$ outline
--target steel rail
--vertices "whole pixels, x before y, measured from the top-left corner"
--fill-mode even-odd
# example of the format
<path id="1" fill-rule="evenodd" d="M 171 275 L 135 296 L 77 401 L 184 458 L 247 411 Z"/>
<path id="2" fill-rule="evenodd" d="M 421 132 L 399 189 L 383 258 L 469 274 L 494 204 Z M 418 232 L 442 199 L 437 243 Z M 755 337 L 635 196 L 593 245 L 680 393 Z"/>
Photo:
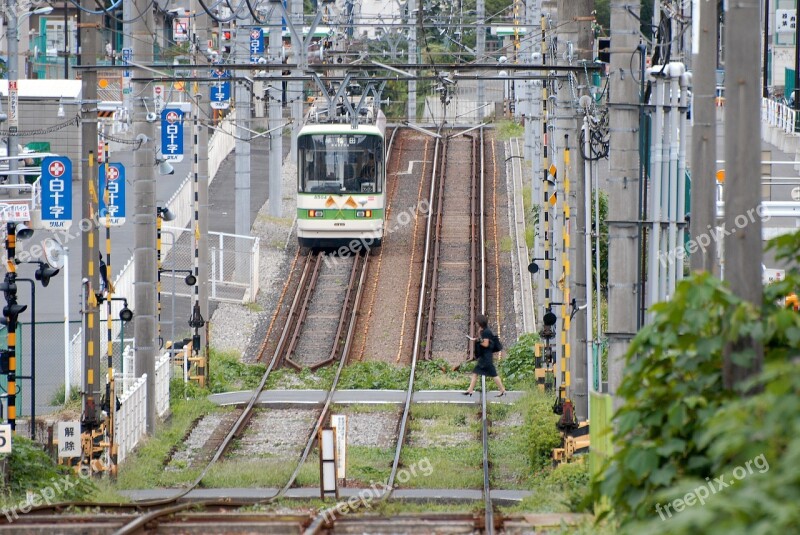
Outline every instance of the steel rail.
<path id="1" fill-rule="evenodd" d="M 483 491 L 485 506 L 485 531 L 487 535 L 494 535 L 494 520 L 493 509 L 490 492 L 490 468 L 488 448 L 489 431 L 488 426 L 486 377 L 481 375 L 481 405 L 482 439 Z M 485 176 L 484 155 L 484 135 L 482 127 L 480 133 L 480 168 L 479 179 L 480 199 L 478 216 L 480 224 L 481 245 L 480 250 L 481 282 L 481 313 L 485 315 L 486 299 L 485 290 L 486 286 L 485 255 L 485 219 L 484 215 L 485 203 L 484 193 L 485 189 L 484 180 Z"/>
<path id="2" fill-rule="evenodd" d="M 431 266 L 426 275 L 430 277 L 430 291 L 428 297 L 428 306 L 425 350 L 423 356 L 423 360 L 431 360 L 432 352 L 438 290 L 438 278 L 440 259 L 444 204 L 444 195 L 446 178 L 445 173 L 447 162 L 448 143 L 446 139 L 442 143 L 440 174 L 436 201 L 435 214 L 436 220 L 431 237 L 433 241 L 433 256 Z"/>
<path id="3" fill-rule="evenodd" d="M 292 332 L 287 349 L 284 353 L 283 362 L 289 365 L 296 370 L 300 370 L 304 367 L 290 358 L 294 355 L 302 333 L 303 327 L 319 276 L 321 268 L 324 253 L 318 252 L 314 252 L 315 258 L 313 269 L 309 283 L 306 285 L 301 285 L 300 290 L 302 293 L 302 303 L 297 313 L 291 332 Z"/>

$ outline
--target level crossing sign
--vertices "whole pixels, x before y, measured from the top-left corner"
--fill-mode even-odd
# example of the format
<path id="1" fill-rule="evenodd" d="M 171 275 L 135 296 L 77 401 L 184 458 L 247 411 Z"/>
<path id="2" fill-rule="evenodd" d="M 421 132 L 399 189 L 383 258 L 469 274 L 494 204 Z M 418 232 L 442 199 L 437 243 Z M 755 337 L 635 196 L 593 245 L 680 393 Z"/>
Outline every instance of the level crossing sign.
<path id="1" fill-rule="evenodd" d="M 44 228 L 55 229 L 66 229 L 70 227 L 72 222 L 72 164 L 69 158 L 61 156 L 43 158 L 41 165 L 41 218 Z"/>
<path id="2" fill-rule="evenodd" d="M 161 114 L 161 151 L 163 156 L 167 161 L 174 162 L 179 162 L 184 159 L 183 110 L 177 109 L 165 108 Z"/>
<path id="3" fill-rule="evenodd" d="M 125 221 L 126 210 L 125 209 L 125 170 L 123 165 L 119 163 L 105 163 L 99 166 L 99 223 L 105 226 L 107 218 L 111 226 L 121 226 Z"/>
<path id="4" fill-rule="evenodd" d="M 230 72 L 219 69 L 215 69 L 211 71 L 211 77 L 217 80 L 211 84 L 210 91 L 210 104 L 212 109 L 224 110 L 229 108 L 231 95 L 231 84 L 230 80 L 224 80 L 230 78 Z"/>

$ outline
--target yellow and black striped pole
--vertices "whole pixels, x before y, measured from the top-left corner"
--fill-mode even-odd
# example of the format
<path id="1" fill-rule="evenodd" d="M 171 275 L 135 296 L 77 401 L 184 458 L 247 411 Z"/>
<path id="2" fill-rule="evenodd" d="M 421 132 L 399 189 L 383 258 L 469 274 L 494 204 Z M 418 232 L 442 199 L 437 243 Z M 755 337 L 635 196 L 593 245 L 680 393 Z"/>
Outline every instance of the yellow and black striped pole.
<path id="1" fill-rule="evenodd" d="M 113 360 L 113 329 L 112 300 L 114 289 L 112 282 L 111 245 L 111 214 L 109 209 L 110 205 L 109 152 L 109 146 L 108 141 L 104 139 L 104 149 L 103 170 L 106 174 L 104 197 L 106 209 L 105 225 L 106 251 L 106 278 L 107 347 L 108 387 L 106 398 L 109 405 L 108 413 L 107 430 L 109 449 L 109 458 L 111 462 L 109 469 L 111 474 L 115 474 L 116 460 L 115 425 L 115 412 L 116 406 L 115 383 Z"/>
<path id="2" fill-rule="evenodd" d="M 97 299 L 91 283 L 96 275 L 95 268 L 95 233 L 92 228 L 86 234 L 86 246 L 88 251 L 87 276 L 90 281 L 88 287 L 83 291 L 87 291 L 87 298 L 85 310 L 86 334 L 87 339 L 86 348 L 86 387 L 84 409 L 84 419 L 87 424 L 88 429 L 84 429 L 90 433 L 97 422 L 97 411 L 94 369 L 99 363 L 94 360 L 100 356 L 95 355 L 94 338 L 97 303 Z M 94 172 L 95 162 L 94 150 L 88 152 L 88 167 L 89 171 L 88 188 L 90 193 L 88 201 L 90 213 L 93 219 L 97 216 L 96 211 L 99 201 Z M 92 450 L 83 452 L 91 458 Z"/>
<path id="3" fill-rule="evenodd" d="M 8 422 L 13 433 L 15 433 L 16 407 L 16 331 L 16 316 L 11 308 L 16 302 L 16 291 L 15 287 L 16 271 L 15 257 L 16 237 L 16 223 L 10 222 L 7 226 L 6 248 L 7 252 L 6 296 L 7 306 L 3 313 L 6 317 L 8 330 L 7 335 L 8 366 L 7 379 L 8 409 Z"/>
<path id="4" fill-rule="evenodd" d="M 568 333 L 570 326 L 570 313 L 568 308 L 570 304 L 569 275 L 570 275 L 569 252 L 570 243 L 569 234 L 569 223 L 570 219 L 569 200 L 570 187 L 569 180 L 570 152 L 568 142 L 569 135 L 565 135 L 563 190 L 564 197 L 562 201 L 563 210 L 562 239 L 562 271 L 563 295 L 561 311 L 562 317 L 561 344 L 562 348 L 561 369 L 561 382 L 559 390 L 559 398 L 562 403 L 567 400 L 567 394 L 570 383 L 570 376 L 568 363 L 570 356 L 570 347 Z"/>

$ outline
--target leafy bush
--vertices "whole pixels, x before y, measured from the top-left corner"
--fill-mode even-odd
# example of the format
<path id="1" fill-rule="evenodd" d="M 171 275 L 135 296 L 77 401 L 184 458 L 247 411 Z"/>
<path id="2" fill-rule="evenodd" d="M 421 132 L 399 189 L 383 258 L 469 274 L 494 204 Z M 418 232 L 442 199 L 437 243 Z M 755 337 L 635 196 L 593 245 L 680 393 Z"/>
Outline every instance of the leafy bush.
<path id="1" fill-rule="evenodd" d="M 25 500 L 27 491 L 41 493 L 46 487 L 55 493 L 55 502 L 86 500 L 94 493 L 95 487 L 90 478 L 78 477 L 73 470 L 65 466 L 56 465 L 47 454 L 39 445 L 28 439 L 18 435 L 13 438 L 13 449 L 11 454 L 4 454 L 0 456 L 8 459 L 8 470 L 10 474 L 10 485 L 2 490 L 2 503 L 10 505 L 16 505 Z M 57 480 L 59 484 L 58 489 L 54 484 Z"/>
<path id="2" fill-rule="evenodd" d="M 223 352 L 211 350 L 209 368 L 209 385 L 211 393 L 226 392 L 239 389 L 253 389 L 259 384 L 267 368 L 262 364 L 247 364 L 240 361 L 239 355 L 234 352 Z"/>
<path id="3" fill-rule="evenodd" d="M 527 433 L 527 454 L 530 467 L 533 471 L 538 471 L 550 465 L 552 457 L 552 450 L 561 445 L 561 438 L 555 424 L 559 417 L 552 412 L 552 395 L 543 393 L 533 389 L 527 393 L 520 404 L 525 412 L 525 417 Z"/>
<path id="4" fill-rule="evenodd" d="M 507 388 L 514 389 L 521 387 L 533 385 L 535 382 L 534 350 L 535 344 L 540 341 L 539 333 L 526 333 L 520 337 L 507 351 L 506 356 L 498 361 L 498 372 L 503 380 Z"/>
<path id="5" fill-rule="evenodd" d="M 453 370 L 445 359 L 434 359 L 429 361 L 423 360 L 418 361 L 416 369 L 415 381 L 414 386 L 415 390 L 459 389 L 465 389 L 468 383 L 468 376 L 464 373 L 471 369 L 473 363 Z"/>
<path id="6" fill-rule="evenodd" d="M 544 486 L 550 491 L 563 492 L 565 504 L 569 507 L 570 511 L 576 512 L 584 510 L 588 501 L 587 499 L 590 493 L 590 475 L 587 463 L 580 460 L 576 462 L 560 465 L 550 472 L 544 482 Z"/>
<path id="7" fill-rule="evenodd" d="M 522 136 L 524 132 L 524 129 L 522 125 L 513 121 L 503 120 L 497 122 L 497 138 L 502 141 L 506 141 L 512 138 Z"/>
<path id="8" fill-rule="evenodd" d="M 384 362 L 369 361 L 360 362 L 347 366 L 343 369 L 338 387 L 340 389 L 406 389 L 408 385 L 409 368 L 394 366 Z"/>
<path id="9" fill-rule="evenodd" d="M 800 363 L 795 356 L 800 342 L 800 314 L 776 306 L 777 299 L 800 287 L 800 270 L 790 269 L 785 280 L 765 288 L 763 305 L 760 309 L 735 297 L 722 282 L 707 275 L 697 275 L 679 285 L 672 301 L 654 306 L 655 320 L 640 331 L 631 345 L 626 373 L 619 391 L 625 402 L 615 416 L 617 449 L 603 475 L 593 482 L 593 498 L 607 497 L 625 533 L 661 532 L 668 514 L 671 534 L 782 533 L 795 531 L 800 519 L 795 497 L 800 494 L 800 417 Z M 764 346 L 765 371 L 731 391 L 723 387 L 723 349 L 744 336 L 748 336 Z M 773 240 L 779 259 L 788 259 L 798 266 L 799 234 Z M 694 494 L 696 504 L 701 493 L 711 495 L 703 505 L 666 513 L 664 505 Z M 721 477 L 729 483 L 734 482 L 735 469 L 749 464 L 756 467 L 733 486 L 708 488 Z M 751 353 L 740 351 L 732 355 L 732 360 L 742 366 L 751 361 Z M 771 469 L 769 478 L 762 474 Z"/>

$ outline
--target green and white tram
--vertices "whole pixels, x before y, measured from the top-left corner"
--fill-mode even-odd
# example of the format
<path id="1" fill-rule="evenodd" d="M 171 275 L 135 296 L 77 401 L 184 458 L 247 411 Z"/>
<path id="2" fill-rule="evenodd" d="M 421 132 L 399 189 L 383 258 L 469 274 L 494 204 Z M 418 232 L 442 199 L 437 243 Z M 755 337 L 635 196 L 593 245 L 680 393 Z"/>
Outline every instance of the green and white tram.
<path id="1" fill-rule="evenodd" d="M 380 110 L 369 124 L 358 123 L 354 129 L 350 123 L 332 124 L 308 124 L 300 130 L 297 141 L 298 165 L 297 231 L 300 246 L 313 248 L 358 247 L 379 247 L 382 241 L 384 229 L 386 194 L 386 153 L 385 138 L 386 118 Z"/>

